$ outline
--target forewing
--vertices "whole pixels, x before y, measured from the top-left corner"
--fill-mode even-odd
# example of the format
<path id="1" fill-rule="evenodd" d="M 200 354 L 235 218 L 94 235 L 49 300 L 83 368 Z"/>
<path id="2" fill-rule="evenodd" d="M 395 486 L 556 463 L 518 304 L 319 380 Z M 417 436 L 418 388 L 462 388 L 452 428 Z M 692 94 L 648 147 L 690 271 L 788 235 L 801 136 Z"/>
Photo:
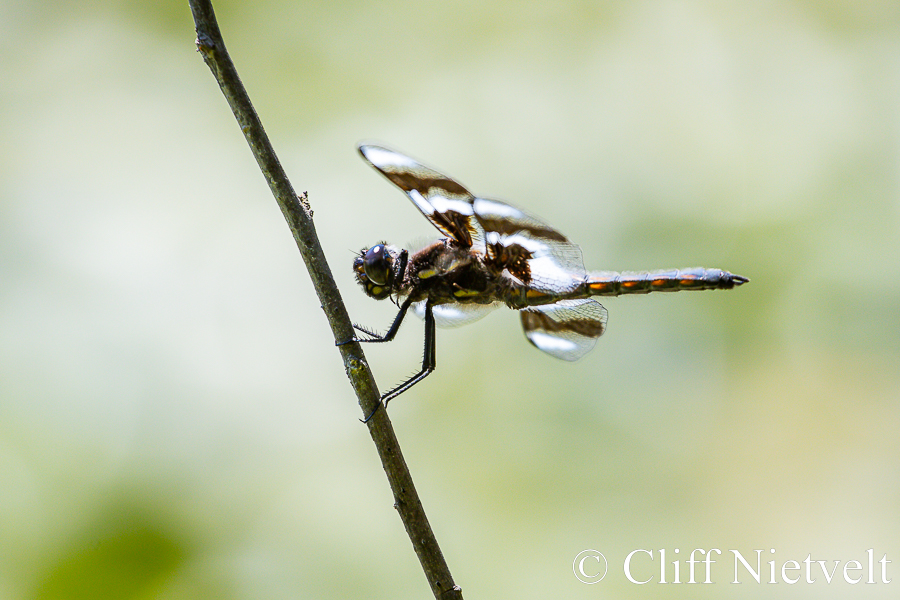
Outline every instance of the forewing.
<path id="1" fill-rule="evenodd" d="M 528 340 L 539 349 L 558 358 L 570 361 L 578 360 L 593 348 L 598 337 L 602 335 L 605 329 L 607 320 L 607 311 L 601 304 L 592 299 L 577 299 L 575 300 L 563 300 L 553 304 L 529 307 L 520 311 L 523 329 Z"/>
<path id="2" fill-rule="evenodd" d="M 443 327 L 455 327 L 464 325 L 479 320 L 503 304 L 499 302 L 495 302 L 488 304 L 465 304 L 453 302 L 453 303 L 441 304 L 433 306 L 433 313 L 437 325 Z M 420 318 L 424 318 L 425 301 L 421 301 L 413 305 L 413 309 L 416 315 Z"/>
<path id="3" fill-rule="evenodd" d="M 385 148 L 373 145 L 361 145 L 358 149 L 366 161 L 407 194 L 414 204 L 433 225 L 444 234 L 465 246 L 483 248 L 484 233 L 474 216 L 473 202 L 475 198 L 467 189 L 453 179 L 402 154 Z"/>
<path id="4" fill-rule="evenodd" d="M 473 203 L 475 216 L 485 232 L 486 251 L 489 262 L 507 270 L 511 275 L 530 288 L 550 294 L 555 294 L 571 291 L 583 282 L 586 275 L 581 249 L 553 227 L 515 207 L 499 200 L 476 198 Z"/>

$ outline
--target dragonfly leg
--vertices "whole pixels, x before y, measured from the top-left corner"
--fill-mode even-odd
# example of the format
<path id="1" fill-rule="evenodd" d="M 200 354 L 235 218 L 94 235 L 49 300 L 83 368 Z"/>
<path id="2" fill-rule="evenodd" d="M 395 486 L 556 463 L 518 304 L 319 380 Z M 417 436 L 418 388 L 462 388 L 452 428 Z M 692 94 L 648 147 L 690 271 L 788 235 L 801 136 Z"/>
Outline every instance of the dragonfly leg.
<path id="1" fill-rule="evenodd" d="M 334 343 L 337 346 L 345 345 L 352 342 L 367 343 L 376 342 L 388 342 L 393 340 L 396 335 L 411 304 L 411 299 L 407 298 L 400 307 L 400 309 L 393 321 L 388 330 L 384 335 L 380 335 L 373 331 L 365 327 L 353 323 L 353 328 L 371 337 L 360 339 L 354 336 L 346 340 Z"/>
<path id="2" fill-rule="evenodd" d="M 420 372 L 415 375 L 405 382 L 386 393 L 381 397 L 386 406 L 389 401 L 407 390 L 422 380 L 433 372 L 436 366 L 435 321 L 432 307 L 430 302 L 427 302 L 425 308 L 425 333 L 423 363 Z"/>
<path id="3" fill-rule="evenodd" d="M 432 373 L 436 366 L 435 320 L 431 303 L 426 301 L 424 318 L 425 324 L 425 335 L 423 360 L 421 370 L 411 378 L 382 395 L 379 407 L 383 402 L 385 409 L 389 401 L 406 391 Z M 377 406 L 362 422 L 368 422 L 379 408 Z M 387 341 L 385 340 L 366 340 L 370 341 Z"/>

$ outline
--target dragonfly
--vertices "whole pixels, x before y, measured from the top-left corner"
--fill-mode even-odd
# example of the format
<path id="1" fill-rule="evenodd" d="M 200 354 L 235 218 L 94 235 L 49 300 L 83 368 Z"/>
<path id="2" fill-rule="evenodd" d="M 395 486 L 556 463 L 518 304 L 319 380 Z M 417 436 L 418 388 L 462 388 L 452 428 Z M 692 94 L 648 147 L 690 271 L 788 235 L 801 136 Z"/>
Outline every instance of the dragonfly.
<path id="1" fill-rule="evenodd" d="M 526 339 L 540 350 L 561 360 L 576 361 L 589 352 L 607 328 L 607 310 L 593 297 L 689 290 L 732 289 L 750 280 L 720 269 L 694 268 L 636 272 L 586 272 L 580 247 L 542 220 L 500 200 L 477 197 L 456 180 L 401 153 L 376 145 L 359 145 L 362 158 L 407 195 L 418 209 L 444 237 L 413 252 L 383 242 L 361 250 L 353 261 L 353 274 L 366 295 L 377 300 L 390 299 L 400 309 L 385 334 L 354 324 L 363 337 L 355 337 L 339 344 L 352 342 L 383 343 L 393 340 L 410 308 L 425 321 L 424 354 L 421 368 L 415 375 L 381 395 L 380 407 L 432 374 L 436 366 L 435 327 L 469 324 L 502 305 L 518 311 Z"/>

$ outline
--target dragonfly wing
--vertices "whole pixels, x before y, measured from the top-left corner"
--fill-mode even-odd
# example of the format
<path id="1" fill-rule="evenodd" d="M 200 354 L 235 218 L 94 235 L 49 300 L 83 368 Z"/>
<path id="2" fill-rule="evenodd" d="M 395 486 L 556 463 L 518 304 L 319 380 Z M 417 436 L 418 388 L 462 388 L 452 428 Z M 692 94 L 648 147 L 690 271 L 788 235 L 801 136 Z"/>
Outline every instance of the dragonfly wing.
<path id="1" fill-rule="evenodd" d="M 451 303 L 441 304 L 433 306 L 433 314 L 437 325 L 441 327 L 458 327 L 479 320 L 503 304 L 499 301 L 488 304 L 473 304 Z M 424 318 L 425 310 L 425 300 L 413 304 L 413 311 L 420 318 Z"/>
<path id="2" fill-rule="evenodd" d="M 523 284 L 534 290 L 557 295 L 569 291 L 582 284 L 586 275 L 581 250 L 563 234 L 541 220 L 513 206 L 499 200 L 476 198 L 474 202 L 475 215 L 485 232 L 487 261 L 505 270 Z"/>
<path id="3" fill-rule="evenodd" d="M 389 180 L 406 193 L 411 200 L 422 213 L 439 231 L 467 247 L 483 248 L 484 231 L 474 216 L 473 202 L 475 198 L 465 187 L 450 177 L 422 164 L 411 158 L 389 149 L 373 145 L 360 145 L 359 150 L 364 159 Z"/>
<path id="4" fill-rule="evenodd" d="M 607 320 L 607 311 L 600 303 L 592 299 L 577 299 L 575 300 L 563 300 L 553 304 L 529 307 L 520 311 L 523 329 L 528 340 L 539 349 L 553 356 L 564 360 L 573 361 L 580 359 L 593 348 L 598 337 L 605 331 Z"/>

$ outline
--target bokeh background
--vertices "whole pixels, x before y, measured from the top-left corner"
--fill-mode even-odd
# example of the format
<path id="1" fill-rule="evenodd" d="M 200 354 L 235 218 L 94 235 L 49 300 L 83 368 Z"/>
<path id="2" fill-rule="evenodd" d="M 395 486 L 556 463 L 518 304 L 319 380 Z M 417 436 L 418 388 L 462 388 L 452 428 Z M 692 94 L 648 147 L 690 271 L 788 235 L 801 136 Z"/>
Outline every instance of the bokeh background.
<path id="1" fill-rule="evenodd" d="M 358 158 L 354 145 L 363 140 L 385 143 L 455 176 L 476 193 L 506 199 L 552 223 L 582 246 L 588 269 L 632 270 L 702 265 L 729 269 L 753 280 L 738 291 L 609 298 L 610 328 L 593 352 L 576 365 L 553 360 L 525 342 L 516 314 L 501 310 L 466 328 L 439 331 L 436 374 L 391 405 L 391 415 L 429 517 L 456 579 L 470 598 L 895 598 L 900 581 L 900 4 L 893 0 L 650 1 L 256 2 L 215 2 L 228 46 L 296 189 L 309 191 L 319 235 L 354 320 L 383 329 L 394 315 L 389 305 L 366 299 L 350 277 L 351 253 L 383 239 L 404 245 L 436 234 L 405 198 Z M 0 598 L 428 598 L 430 592 L 395 511 L 388 486 L 294 242 L 209 71 L 196 52 L 188 2 L 0 2 Z M 768 560 L 866 561 L 869 548 L 889 559 L 890 585 L 826 581 L 731 585 L 730 548 Z M 723 550 L 710 585 L 635 585 L 624 579 L 622 560 L 632 550 Z M 383 390 L 415 371 L 421 356 L 422 324 L 412 318 L 392 345 L 365 348 Z M 604 552 L 611 570 L 599 585 L 583 585 L 573 575 L 573 559 L 585 548 Z M 637 578 L 658 577 L 659 556 L 636 564 Z"/>

